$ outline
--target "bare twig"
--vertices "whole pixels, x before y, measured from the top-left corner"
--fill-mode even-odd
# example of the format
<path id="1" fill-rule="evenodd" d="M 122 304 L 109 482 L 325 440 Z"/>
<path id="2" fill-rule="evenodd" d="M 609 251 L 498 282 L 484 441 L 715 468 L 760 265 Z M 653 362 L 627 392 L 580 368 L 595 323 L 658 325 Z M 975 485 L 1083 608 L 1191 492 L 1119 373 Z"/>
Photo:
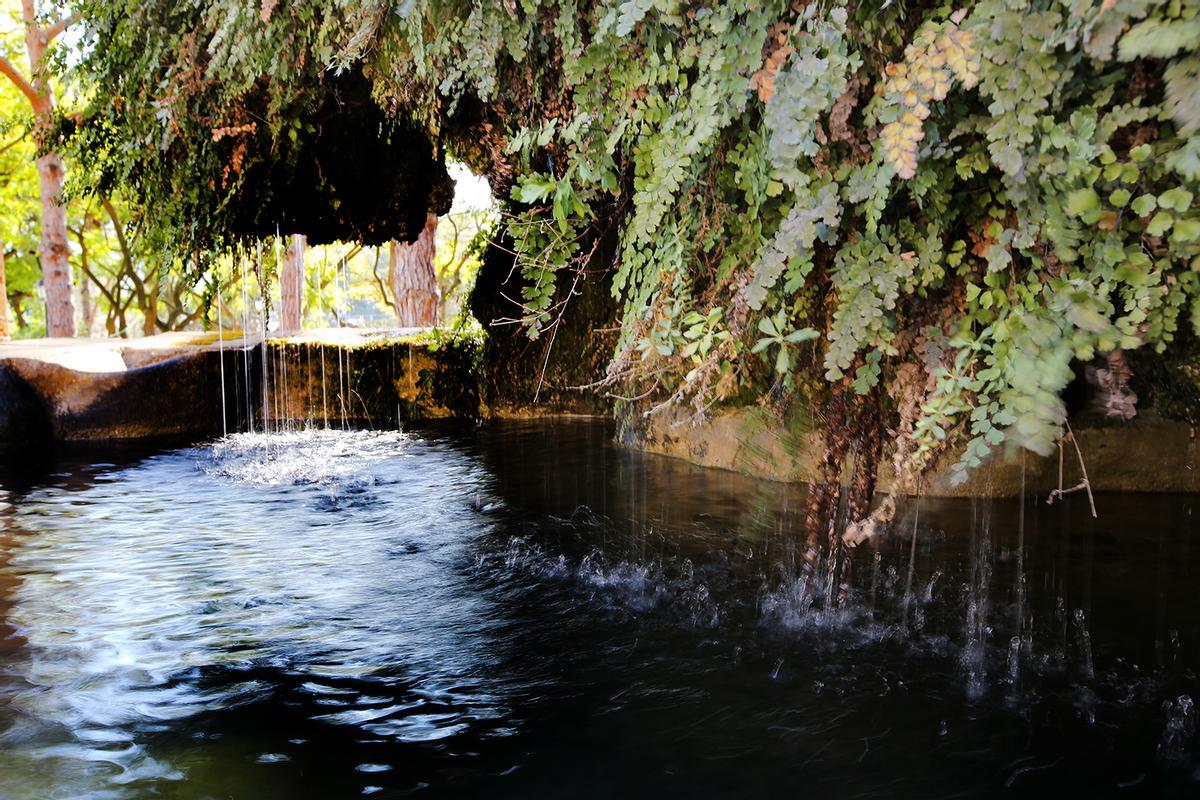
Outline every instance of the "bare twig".
<path id="1" fill-rule="evenodd" d="M 1056 498 L 1060 499 L 1071 493 L 1082 490 L 1086 492 L 1092 517 L 1098 518 L 1090 482 L 1079 444 L 1068 421 L 1066 425 L 1066 434 L 1059 437 L 1059 477 L 1058 488 L 1052 491 L 1047 499 L 1047 505 L 1052 504 Z M 1068 489 L 1063 489 L 1063 439 L 1068 437 L 1074 446 L 1082 477 L 1079 483 Z"/>
<path id="2" fill-rule="evenodd" d="M 387 287 L 378 272 L 379 260 L 380 260 L 381 248 L 377 246 L 373 262 L 373 275 L 384 302 L 390 308 L 395 311 L 396 307 L 395 304 L 388 294 Z"/>
<path id="3" fill-rule="evenodd" d="M 536 406 L 544 380 L 552 348 L 557 335 L 557 331 L 563 321 L 570 298 L 578 294 L 577 289 L 579 282 L 586 272 L 586 266 L 590 261 L 599 245 L 601 237 L 597 236 L 587 254 L 580 259 L 577 266 L 571 287 L 565 299 L 561 303 L 561 311 L 552 324 L 551 338 L 548 343 L 533 402 Z"/>

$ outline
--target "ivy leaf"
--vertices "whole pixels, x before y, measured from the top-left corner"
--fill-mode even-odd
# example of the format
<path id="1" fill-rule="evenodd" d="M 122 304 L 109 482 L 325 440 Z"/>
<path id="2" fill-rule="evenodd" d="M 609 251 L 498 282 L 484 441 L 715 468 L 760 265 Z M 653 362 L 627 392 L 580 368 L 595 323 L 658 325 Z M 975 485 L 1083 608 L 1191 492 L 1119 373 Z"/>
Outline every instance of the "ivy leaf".
<path id="1" fill-rule="evenodd" d="M 1134 286 L 1140 286 L 1145 283 L 1147 276 L 1146 272 L 1132 265 L 1127 264 L 1120 267 L 1115 271 L 1113 276 L 1115 280 Z"/>
<path id="2" fill-rule="evenodd" d="M 1182 49 L 1193 47 L 1200 38 L 1200 18 L 1195 17 L 1184 20 L 1168 20 L 1152 17 L 1133 26 L 1120 40 L 1118 48 L 1121 59 L 1125 61 L 1131 61 L 1139 57 L 1166 58 L 1173 56 Z"/>
<path id="3" fill-rule="evenodd" d="M 1153 236 L 1160 236 L 1170 229 L 1173 223 L 1173 216 L 1167 212 L 1161 211 L 1152 218 L 1145 230 L 1146 234 Z"/>
<path id="4" fill-rule="evenodd" d="M 1141 217 L 1147 216 L 1157 208 L 1157 198 L 1152 194 L 1143 194 L 1134 200 L 1131 207 L 1134 213 Z"/>
<path id="5" fill-rule="evenodd" d="M 535 204 L 545 201 L 555 189 L 555 182 L 542 179 L 538 176 L 531 176 L 522 180 L 513 190 L 514 199 L 525 204 Z"/>
<path id="6" fill-rule="evenodd" d="M 1176 187 L 1165 192 L 1158 196 L 1158 203 L 1161 208 L 1168 209 L 1173 209 L 1181 212 L 1185 211 L 1190 207 L 1193 197 L 1192 193 L 1181 187 Z"/>
<path id="7" fill-rule="evenodd" d="M 1152 148 L 1150 144 L 1141 144 L 1131 149 L 1129 152 L 1131 159 L 1136 162 L 1140 162 L 1146 160 L 1152 153 Z"/>
<path id="8" fill-rule="evenodd" d="M 807 327 L 792 332 L 785 337 L 785 341 L 794 344 L 798 344 L 818 338 L 820 334 L 817 330 Z"/>
<path id="9" fill-rule="evenodd" d="M 1065 207 L 1068 213 L 1073 216 L 1080 217 L 1097 209 L 1099 204 L 1099 196 L 1092 188 L 1084 188 L 1072 192 L 1068 194 Z"/>
<path id="10" fill-rule="evenodd" d="M 1089 303 L 1077 303 L 1072 305 L 1068 313 L 1068 317 L 1074 326 L 1083 330 L 1094 332 L 1103 331 L 1109 327 L 1109 320 Z"/>
<path id="11" fill-rule="evenodd" d="M 1184 243 L 1194 241 L 1200 238 L 1200 219 L 1187 219 L 1176 221 L 1172 235 L 1171 240 L 1178 243 Z"/>

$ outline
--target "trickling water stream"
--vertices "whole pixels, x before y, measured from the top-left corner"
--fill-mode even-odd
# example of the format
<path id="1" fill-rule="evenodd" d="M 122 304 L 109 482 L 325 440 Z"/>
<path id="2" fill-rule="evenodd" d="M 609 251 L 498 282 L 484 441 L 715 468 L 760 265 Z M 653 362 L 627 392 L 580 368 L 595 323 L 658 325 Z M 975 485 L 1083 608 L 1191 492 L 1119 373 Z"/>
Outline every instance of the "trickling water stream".
<path id="1" fill-rule="evenodd" d="M 536 422 L 391 433 L 320 431 L 232 435 L 215 444 L 106 462 L 65 460 L 49 475 L 5 482 L 0 510 L 0 798 L 330 798 L 408 794 L 516 796 L 755 796 L 781 791 L 809 796 L 976 797 L 1055 791 L 1062 796 L 1191 796 L 1197 789 L 1196 711 L 1200 608 L 1195 596 L 1200 558 L 1190 497 L 1101 496 L 1097 521 L 1079 504 L 921 500 L 891 538 L 857 551 L 855 596 L 844 610 L 813 611 L 800 582 L 803 490 L 618 450 L 603 422 Z"/>

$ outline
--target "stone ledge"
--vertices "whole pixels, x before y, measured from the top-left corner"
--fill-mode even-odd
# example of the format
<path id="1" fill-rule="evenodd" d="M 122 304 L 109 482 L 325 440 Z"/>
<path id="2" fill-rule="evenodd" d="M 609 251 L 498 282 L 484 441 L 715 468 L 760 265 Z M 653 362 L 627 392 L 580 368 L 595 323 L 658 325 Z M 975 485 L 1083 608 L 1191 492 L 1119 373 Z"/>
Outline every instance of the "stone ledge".
<path id="1" fill-rule="evenodd" d="M 0 345 L 0 453 L 18 453 L 57 442 L 196 439 L 270 423 L 324 424 L 325 420 L 385 427 L 421 419 L 453 417 L 476 418 L 481 412 L 474 370 L 477 341 L 416 329 L 381 331 L 313 331 L 300 336 L 262 341 L 230 333 L 168 334 L 136 340 L 41 340 Z"/>
<path id="2" fill-rule="evenodd" d="M 661 414 L 648 420 L 635 419 L 620 426 L 619 441 L 633 449 L 679 458 L 701 466 L 721 468 L 773 481 L 806 482 L 814 479 L 823 445 L 820 431 L 804 425 L 802 419 L 789 425 L 759 406 L 720 410 L 702 425 L 691 425 L 684 415 Z M 1189 424 L 1144 414 L 1130 423 L 1075 428 L 1093 491 L 1185 493 L 1200 491 L 1196 473 L 1198 447 Z M 1022 463 L 1025 492 L 1047 493 L 1058 485 L 1058 458 L 1029 453 L 1000 451 L 970 475 L 964 484 L 952 485 L 949 470 L 959 453 L 946 454 L 927 478 L 921 493 L 937 497 L 1017 497 L 1022 492 Z M 1067 488 L 1078 483 L 1080 474 L 1074 448 L 1068 445 L 1064 453 L 1063 483 Z M 889 462 L 880 467 L 878 490 L 890 492 L 896 480 Z"/>

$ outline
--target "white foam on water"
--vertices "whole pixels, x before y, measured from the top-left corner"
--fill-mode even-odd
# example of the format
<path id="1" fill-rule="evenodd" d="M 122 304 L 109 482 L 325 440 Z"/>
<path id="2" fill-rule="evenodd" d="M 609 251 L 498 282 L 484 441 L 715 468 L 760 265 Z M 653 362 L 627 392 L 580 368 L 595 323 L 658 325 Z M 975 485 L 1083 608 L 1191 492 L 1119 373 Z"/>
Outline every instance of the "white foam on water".
<path id="1" fill-rule="evenodd" d="M 353 431 L 309 429 L 274 433 L 238 433 L 222 438 L 212 445 L 208 462 L 202 464 L 202 468 L 208 475 L 253 485 L 305 485 L 369 479 L 371 465 L 392 458 L 412 441 L 412 437 L 400 431 Z"/>

